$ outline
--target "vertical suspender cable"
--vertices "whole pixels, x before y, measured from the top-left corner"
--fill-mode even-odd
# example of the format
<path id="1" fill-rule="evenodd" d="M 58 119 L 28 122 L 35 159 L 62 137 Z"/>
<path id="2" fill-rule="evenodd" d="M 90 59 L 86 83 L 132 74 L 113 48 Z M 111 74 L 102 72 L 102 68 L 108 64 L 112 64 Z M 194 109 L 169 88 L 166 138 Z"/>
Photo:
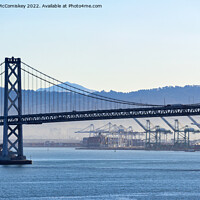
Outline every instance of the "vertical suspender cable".
<path id="1" fill-rule="evenodd" d="M 0 99 L 0 107 L 1 109 L 0 114 L 2 117 L 2 100 L 1 102 L 2 98 L 2 68 L 1 66 L 0 77 L 1 80 L 0 85 L 1 94 Z"/>
<path id="2" fill-rule="evenodd" d="M 41 77 L 42 75 L 40 73 L 40 113 L 42 113 L 42 81 Z"/>
<path id="3" fill-rule="evenodd" d="M 83 101 L 83 106 L 82 110 L 85 111 L 85 97 L 84 92 L 82 97 Z"/>
<path id="4" fill-rule="evenodd" d="M 50 92 L 51 88 L 50 81 L 49 82 L 49 114 L 51 111 L 51 90 Z"/>
<path id="5" fill-rule="evenodd" d="M 89 110 L 89 97 L 87 95 L 87 110 Z"/>
<path id="6" fill-rule="evenodd" d="M 64 100 L 65 104 L 66 112 L 68 111 L 67 106 L 67 95 L 68 91 L 65 91 L 65 102 Z"/>
<path id="7" fill-rule="evenodd" d="M 36 78 L 36 114 L 38 114 L 38 96 L 37 98 L 38 94 L 38 79 Z M 37 76 L 37 70 L 36 72 L 36 76 Z"/>
<path id="8" fill-rule="evenodd" d="M 57 111 L 55 112 L 59 112 L 59 96 L 60 98 L 59 93 L 59 88 L 57 87 L 57 95 L 56 93 L 57 97 Z M 56 85 L 57 86 L 58 85 L 58 81 Z"/>
<path id="9" fill-rule="evenodd" d="M 55 112 L 54 107 L 54 101 L 55 103 L 54 98 L 55 92 L 55 88 L 54 79 L 53 81 L 53 112 Z"/>
<path id="10" fill-rule="evenodd" d="M 30 114 L 30 110 L 29 107 L 30 109 L 29 100 L 30 100 L 29 97 L 30 90 L 29 85 L 29 68 L 27 69 L 28 71 L 28 75 L 27 73 L 28 77 L 28 104 L 27 105 L 28 109 L 26 110 L 28 110 L 28 114 Z"/>
<path id="11" fill-rule="evenodd" d="M 74 97 L 74 102 L 73 111 L 77 110 L 76 109 L 76 93 L 74 91 L 73 99 Z"/>
<path id="12" fill-rule="evenodd" d="M 65 111 L 62 109 L 64 109 L 63 106 L 63 89 L 62 87 L 61 94 L 61 112 Z"/>
<path id="13" fill-rule="evenodd" d="M 44 86 L 45 90 L 43 91 L 45 92 L 44 99 L 45 97 L 44 101 L 45 103 L 44 102 L 45 110 L 44 112 L 46 113 L 46 97 L 47 93 L 46 84 L 46 75 L 45 77 Z"/>
<path id="14" fill-rule="evenodd" d="M 80 105 L 81 101 L 80 103 L 81 98 L 80 100 L 80 94 L 78 94 L 78 97 L 79 109 L 80 112 Z"/>
<path id="15" fill-rule="evenodd" d="M 2 93 L 3 86 L 2 81 L 2 76 L 3 78 L 2 73 L 2 66 L 1 69 L 1 73 L 0 71 L 1 77 L 0 75 L 1 81 L 0 89 L 1 91 L 1 95 L 0 99 L 1 103 L 0 101 L 1 113 L 1 115 L 3 115 L 3 111 L 2 113 L 3 108 L 2 97 L 3 96 Z"/>
<path id="16" fill-rule="evenodd" d="M 69 91 L 66 91 L 66 102 L 65 100 L 66 104 L 66 110 L 68 113 L 69 109 Z"/>
<path id="17" fill-rule="evenodd" d="M 32 101 L 31 99 L 32 103 L 31 102 L 32 106 L 31 105 L 32 109 L 32 115 L 34 112 L 34 105 L 33 101 L 34 91 L 34 79 L 33 75 L 32 75 Z M 33 74 L 33 70 L 32 68 L 32 74 Z"/>
<path id="18" fill-rule="evenodd" d="M 72 91 L 70 91 L 70 113 L 72 110 Z M 71 88 L 70 87 L 70 89 L 71 89 Z"/>
<path id="19" fill-rule="evenodd" d="M 23 85 L 23 94 L 24 92 L 23 96 L 24 96 L 23 102 L 23 106 L 24 114 L 26 113 L 25 108 L 25 104 L 26 106 L 25 101 L 25 92 L 26 94 L 25 85 L 25 70 L 23 73 L 24 78 Z"/>

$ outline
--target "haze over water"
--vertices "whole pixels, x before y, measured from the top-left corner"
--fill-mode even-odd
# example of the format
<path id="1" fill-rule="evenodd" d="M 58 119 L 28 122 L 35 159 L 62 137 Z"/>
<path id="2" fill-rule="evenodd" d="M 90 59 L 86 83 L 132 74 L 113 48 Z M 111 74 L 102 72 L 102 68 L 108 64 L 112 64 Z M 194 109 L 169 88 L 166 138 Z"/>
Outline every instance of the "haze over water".
<path id="1" fill-rule="evenodd" d="M 97 150 L 93 151 L 89 150 L 76 150 L 72 148 L 25 148 L 25 154 L 33 159 L 33 165 L 21 166 L 0 166 L 0 199 L 42 199 L 78 199 L 95 199 L 99 200 L 110 199 L 125 200 L 129 199 L 140 200 L 148 199 L 152 200 L 163 199 L 186 199 L 195 200 L 200 199 L 200 159 L 200 152 L 176 152 L 142 151 L 111 151 Z"/>

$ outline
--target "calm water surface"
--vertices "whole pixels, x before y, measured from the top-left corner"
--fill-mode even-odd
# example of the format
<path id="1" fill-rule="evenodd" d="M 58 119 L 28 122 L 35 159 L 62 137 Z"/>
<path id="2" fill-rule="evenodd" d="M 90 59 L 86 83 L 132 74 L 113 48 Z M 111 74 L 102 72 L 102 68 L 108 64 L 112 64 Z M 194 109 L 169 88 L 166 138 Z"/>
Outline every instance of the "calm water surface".
<path id="1" fill-rule="evenodd" d="M 72 148 L 25 148 L 25 154 L 33 159 L 33 165 L 23 166 L 0 166 L 0 199 L 20 199 L 35 200 L 74 199 L 79 200 L 86 199 L 90 200 L 94 199 L 101 200 L 107 199 L 114 200 L 129 200 L 127 199 L 142 200 L 147 199 L 152 200 L 179 199 L 200 200 L 200 152 L 166 152 L 144 151 L 109 151 L 97 150 L 93 151 L 87 150 L 76 150 Z"/>

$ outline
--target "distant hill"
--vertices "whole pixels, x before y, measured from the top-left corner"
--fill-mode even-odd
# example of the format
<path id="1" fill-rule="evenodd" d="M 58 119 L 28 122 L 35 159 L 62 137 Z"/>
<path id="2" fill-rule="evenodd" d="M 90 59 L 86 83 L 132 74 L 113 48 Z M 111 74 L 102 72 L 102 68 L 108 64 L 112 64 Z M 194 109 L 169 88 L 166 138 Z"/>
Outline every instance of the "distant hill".
<path id="1" fill-rule="evenodd" d="M 65 82 L 66 83 L 65 84 L 62 84 L 59 84 L 59 86 L 66 88 L 66 85 L 64 85 L 66 84 L 72 86 L 82 90 L 84 90 L 91 93 L 95 92 L 95 90 L 92 90 L 80 85 L 75 83 Z M 50 86 L 52 87 L 39 89 L 36 91 L 43 91 L 47 90 L 53 92 L 53 91 L 58 92 L 56 91 L 60 92 L 64 92 L 62 90 L 62 88 L 59 88 L 55 86 Z"/>
<path id="2" fill-rule="evenodd" d="M 167 87 L 150 89 L 146 90 L 140 90 L 132 92 L 127 93 L 111 91 L 110 92 L 106 92 L 104 91 L 98 92 L 98 94 L 118 99 L 130 101 L 145 103 L 158 104 L 175 104 L 179 103 L 183 104 L 198 103 L 200 102 L 200 86 L 198 85 L 190 86 L 192 85 L 187 85 L 183 87 L 175 86 L 176 87 L 171 86 Z"/>
<path id="3" fill-rule="evenodd" d="M 126 93 L 122 92 L 111 91 L 107 92 L 103 91 L 100 92 L 86 88 L 78 84 L 66 82 L 65 83 L 77 88 L 88 91 L 88 92 L 92 93 L 96 93 L 100 95 L 114 98 L 122 100 L 138 102 L 139 103 L 161 104 L 163 105 L 180 103 L 182 104 L 199 103 L 200 101 L 200 85 L 187 85 L 183 87 L 177 86 L 168 86 L 160 88 L 147 89 L 130 92 Z M 50 86 L 50 91 L 58 92 L 62 92 L 62 89 L 57 89 L 57 87 L 53 86 L 51 88 Z M 36 91 L 41 91 L 48 90 L 49 92 L 49 88 L 44 89 L 43 87 L 43 89 L 39 89 Z M 62 86 L 62 84 L 59 85 Z"/>
<path id="4" fill-rule="evenodd" d="M 196 85 L 192 86 L 188 85 L 183 87 L 175 86 L 176 87 L 168 86 L 170 87 L 157 88 L 145 90 L 140 90 L 132 92 L 127 93 L 112 91 L 107 92 L 103 91 L 99 92 L 92 90 L 86 88 L 77 84 L 73 84 L 73 86 L 77 87 L 84 90 L 98 94 L 103 96 L 115 98 L 116 99 L 129 101 L 133 102 L 144 103 L 164 105 L 171 104 L 185 104 L 200 103 L 200 86 Z M 79 105 L 88 108 L 88 104 L 85 98 L 81 98 L 77 95 L 76 97 L 72 95 L 69 100 L 69 93 L 67 100 L 67 96 L 62 94 L 62 89 L 58 91 L 51 86 L 50 91 L 55 93 L 49 97 L 50 93 L 49 92 L 45 93 L 45 89 L 40 89 L 36 91 L 26 91 L 28 90 L 22 92 L 22 100 L 26 95 L 25 103 L 23 99 L 23 105 L 25 105 L 25 112 L 28 112 L 28 110 L 40 110 L 40 109 L 44 110 L 50 107 L 56 112 L 58 108 L 58 112 L 62 111 L 62 106 L 68 110 L 74 110 L 70 102 L 72 103 L 80 101 Z M 3 98 L 0 98 L 0 105 L 2 105 L 0 108 L 0 114 L 3 110 Z M 46 105 L 44 105 L 44 99 L 51 99 L 50 104 L 48 104 L 49 101 L 46 102 Z M 0 93 L 3 96 L 4 89 L 0 87 Z M 53 105 L 52 102 L 55 102 L 56 106 Z M 42 100 L 42 104 L 40 104 L 41 98 Z M 27 99 L 30 99 L 28 104 Z M 78 97 L 79 99 L 74 100 Z M 61 99 L 64 97 L 64 100 Z M 50 90 L 46 89 L 48 91 Z M 102 105 L 98 104 L 100 106 Z"/>

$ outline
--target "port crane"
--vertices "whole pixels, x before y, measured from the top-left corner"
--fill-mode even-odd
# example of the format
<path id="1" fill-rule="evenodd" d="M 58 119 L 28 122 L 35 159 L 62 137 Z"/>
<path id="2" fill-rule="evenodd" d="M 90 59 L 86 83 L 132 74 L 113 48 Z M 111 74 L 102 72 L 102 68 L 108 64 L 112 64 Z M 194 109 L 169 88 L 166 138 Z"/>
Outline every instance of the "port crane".
<path id="1" fill-rule="evenodd" d="M 152 122 L 151 124 L 150 120 L 146 120 L 146 127 L 136 118 L 134 118 L 134 119 L 139 126 L 142 127 L 146 134 L 145 144 L 145 148 L 147 149 L 151 148 L 155 148 L 155 149 L 160 147 L 161 145 L 162 135 L 165 135 L 165 142 L 167 142 L 167 134 L 171 134 L 171 131 L 160 127 L 161 126 L 154 126 L 154 124 L 152 129 Z"/>

